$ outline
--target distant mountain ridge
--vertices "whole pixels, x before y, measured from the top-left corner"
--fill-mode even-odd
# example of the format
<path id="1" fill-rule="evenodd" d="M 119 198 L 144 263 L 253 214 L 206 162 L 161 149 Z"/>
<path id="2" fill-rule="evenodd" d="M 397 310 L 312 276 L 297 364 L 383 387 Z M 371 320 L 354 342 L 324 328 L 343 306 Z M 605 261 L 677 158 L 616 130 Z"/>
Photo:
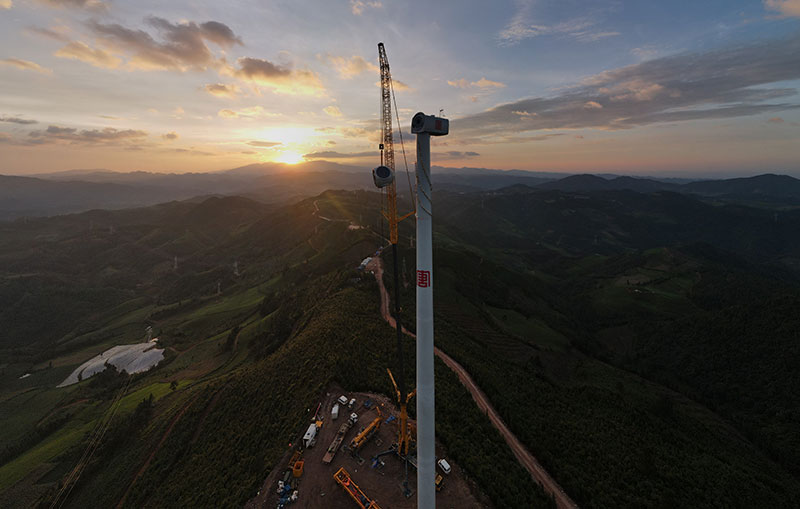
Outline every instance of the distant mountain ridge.
<path id="1" fill-rule="evenodd" d="M 323 161 L 309 161 L 295 165 L 274 162 L 258 163 L 216 172 L 196 173 L 115 172 L 101 169 L 74 170 L 28 176 L 0 176 L 0 221 L 29 216 L 44 216 L 78 212 L 96 208 L 113 209 L 148 206 L 153 204 L 202 196 L 239 195 L 268 203 L 286 202 L 314 195 L 328 189 L 374 189 L 369 174 L 370 164 L 363 167 Z M 514 186 L 569 192 L 595 192 L 623 190 L 645 193 L 667 191 L 725 200 L 800 205 L 800 180 L 784 175 L 767 174 L 744 178 L 684 182 L 680 179 L 666 179 L 586 174 L 570 175 L 560 178 L 561 174 L 520 170 L 494 170 L 482 168 L 456 168 L 434 167 L 433 178 L 436 189 L 458 192 L 476 192 L 497 190 Z M 407 193 L 405 171 L 398 168 L 398 192 Z"/>
<path id="2" fill-rule="evenodd" d="M 780 202 L 793 205 L 800 204 L 800 180 L 786 175 L 764 174 L 751 177 L 716 180 L 707 180 L 678 184 L 664 182 L 645 178 L 621 177 L 609 179 L 589 174 L 571 176 L 536 186 L 541 189 L 558 190 L 568 192 L 587 192 L 627 190 L 642 193 L 649 193 L 661 191 L 668 191 L 710 198 L 751 201 Z"/>

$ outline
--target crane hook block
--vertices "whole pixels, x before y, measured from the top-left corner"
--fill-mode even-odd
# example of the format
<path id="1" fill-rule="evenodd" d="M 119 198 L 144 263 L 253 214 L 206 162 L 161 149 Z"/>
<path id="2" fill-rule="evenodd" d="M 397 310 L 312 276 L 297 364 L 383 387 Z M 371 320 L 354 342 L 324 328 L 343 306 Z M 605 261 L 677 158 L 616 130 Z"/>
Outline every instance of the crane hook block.
<path id="1" fill-rule="evenodd" d="M 382 188 L 388 186 L 393 183 L 394 179 L 394 174 L 393 170 L 386 166 L 381 165 L 373 169 L 372 173 L 374 182 L 377 188 Z"/>

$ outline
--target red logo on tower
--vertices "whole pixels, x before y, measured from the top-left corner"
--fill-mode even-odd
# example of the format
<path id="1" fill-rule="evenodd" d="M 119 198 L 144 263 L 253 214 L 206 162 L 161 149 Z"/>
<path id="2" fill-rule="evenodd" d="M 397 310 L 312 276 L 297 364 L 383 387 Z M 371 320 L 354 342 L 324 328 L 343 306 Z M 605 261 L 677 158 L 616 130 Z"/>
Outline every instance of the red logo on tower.
<path id="1" fill-rule="evenodd" d="M 417 273 L 417 286 L 423 288 L 430 287 L 430 271 L 418 270 Z"/>

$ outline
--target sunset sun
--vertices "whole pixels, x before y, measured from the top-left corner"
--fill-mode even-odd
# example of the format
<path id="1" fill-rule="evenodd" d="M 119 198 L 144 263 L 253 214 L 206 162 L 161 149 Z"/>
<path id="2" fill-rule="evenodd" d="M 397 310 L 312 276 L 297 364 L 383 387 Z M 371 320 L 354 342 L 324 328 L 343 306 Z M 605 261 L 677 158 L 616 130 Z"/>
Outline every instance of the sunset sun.
<path id="1" fill-rule="evenodd" d="M 303 155 L 297 152 L 283 152 L 276 157 L 274 161 L 292 165 L 300 163 L 304 160 Z"/>

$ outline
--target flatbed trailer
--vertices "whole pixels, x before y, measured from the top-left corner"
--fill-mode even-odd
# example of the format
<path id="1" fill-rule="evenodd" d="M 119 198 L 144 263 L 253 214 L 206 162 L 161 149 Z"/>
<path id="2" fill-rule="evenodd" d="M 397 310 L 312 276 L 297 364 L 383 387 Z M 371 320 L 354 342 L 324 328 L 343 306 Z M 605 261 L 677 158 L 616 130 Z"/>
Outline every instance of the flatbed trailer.
<path id="1" fill-rule="evenodd" d="M 322 460 L 323 464 L 330 464 L 344 440 L 346 434 L 353 425 L 352 420 L 349 420 L 342 424 L 339 429 L 336 436 L 328 448 Z"/>

